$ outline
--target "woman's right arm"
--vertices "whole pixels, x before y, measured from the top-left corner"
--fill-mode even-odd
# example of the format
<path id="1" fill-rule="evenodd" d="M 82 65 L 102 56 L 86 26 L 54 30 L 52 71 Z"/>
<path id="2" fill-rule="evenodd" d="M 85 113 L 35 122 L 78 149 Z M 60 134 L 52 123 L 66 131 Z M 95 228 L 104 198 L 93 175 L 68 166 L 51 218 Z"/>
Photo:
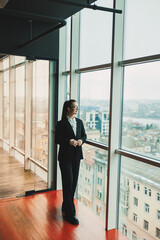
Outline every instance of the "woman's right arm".
<path id="1" fill-rule="evenodd" d="M 55 131 L 55 142 L 60 145 L 65 146 L 69 145 L 70 141 L 70 139 L 66 137 L 65 130 L 65 128 L 62 122 L 60 121 L 59 121 L 56 126 Z"/>

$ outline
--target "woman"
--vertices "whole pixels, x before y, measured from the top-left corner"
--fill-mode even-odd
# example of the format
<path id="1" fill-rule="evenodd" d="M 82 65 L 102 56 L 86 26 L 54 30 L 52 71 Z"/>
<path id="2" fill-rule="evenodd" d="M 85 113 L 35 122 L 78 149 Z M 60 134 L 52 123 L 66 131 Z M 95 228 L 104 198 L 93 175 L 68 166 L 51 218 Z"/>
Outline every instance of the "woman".
<path id="1" fill-rule="evenodd" d="M 74 195 L 77 183 L 79 171 L 80 161 L 83 157 L 82 149 L 82 145 L 86 140 L 86 135 L 82 120 L 75 117 L 78 112 L 78 104 L 75 100 L 71 99 L 71 100 L 65 102 L 63 107 L 62 118 L 57 124 L 55 137 L 56 143 L 60 145 L 58 157 L 62 178 L 63 196 L 62 211 L 65 215 L 66 219 L 72 224 L 75 225 L 79 224 L 79 222 L 75 215 Z"/>

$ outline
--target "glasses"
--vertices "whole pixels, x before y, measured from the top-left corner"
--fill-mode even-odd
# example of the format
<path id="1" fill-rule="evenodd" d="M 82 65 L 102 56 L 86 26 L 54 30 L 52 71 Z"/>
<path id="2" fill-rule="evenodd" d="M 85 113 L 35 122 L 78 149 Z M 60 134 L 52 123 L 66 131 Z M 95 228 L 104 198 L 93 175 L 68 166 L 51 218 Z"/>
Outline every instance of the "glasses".
<path id="1" fill-rule="evenodd" d="M 78 110 L 80 108 L 77 106 L 72 106 L 71 108 Z"/>

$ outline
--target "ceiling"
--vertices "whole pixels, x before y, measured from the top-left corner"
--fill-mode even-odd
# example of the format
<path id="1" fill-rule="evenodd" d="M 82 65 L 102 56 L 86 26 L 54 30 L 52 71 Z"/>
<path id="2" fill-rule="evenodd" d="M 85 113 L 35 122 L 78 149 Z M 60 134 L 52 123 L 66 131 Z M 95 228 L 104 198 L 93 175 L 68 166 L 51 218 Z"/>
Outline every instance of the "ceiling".
<path id="1" fill-rule="evenodd" d="M 59 3 L 62 1 L 50 0 L 9 0 L 5 8 L 14 10 L 28 12 L 54 17 L 65 19 L 74 14 L 82 9 L 82 8 L 64 4 Z M 83 3 L 85 4 L 89 1 L 87 0 L 72 0 L 69 2 L 78 3 Z M 63 0 L 63 2 L 68 2 L 67 0 Z M 90 3 L 96 1 L 94 0 L 90 1 Z"/>
<path id="2" fill-rule="evenodd" d="M 65 19 L 74 14 L 82 9 L 82 7 L 64 4 L 60 3 L 62 0 L 56 1 L 58 0 L 0 0 L 0 25 L 1 33 L 0 54 L 9 54 L 20 55 L 43 58 L 49 58 L 58 59 L 59 53 L 59 31 L 57 26 L 63 26 L 65 23 Z M 87 4 L 96 1 L 94 0 L 68 0 L 76 3 Z M 33 39 L 35 39 L 39 36 L 43 35 L 46 32 L 51 32 L 41 37 L 40 37 L 35 41 L 33 43 Z M 57 29 L 54 31 L 50 31 L 54 28 Z M 62 1 L 67 3 L 67 0 Z M 58 20 L 54 21 L 56 17 Z"/>

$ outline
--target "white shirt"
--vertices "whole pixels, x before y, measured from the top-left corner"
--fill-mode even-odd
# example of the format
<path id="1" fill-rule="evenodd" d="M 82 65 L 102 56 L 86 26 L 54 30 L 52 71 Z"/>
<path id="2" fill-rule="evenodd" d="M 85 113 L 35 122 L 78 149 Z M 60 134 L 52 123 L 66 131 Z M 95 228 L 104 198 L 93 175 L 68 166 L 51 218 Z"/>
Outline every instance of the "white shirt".
<path id="1" fill-rule="evenodd" d="M 67 116 L 67 118 L 74 132 L 74 133 L 76 137 L 77 126 L 77 122 L 74 116 L 74 118 L 71 118 Z"/>

